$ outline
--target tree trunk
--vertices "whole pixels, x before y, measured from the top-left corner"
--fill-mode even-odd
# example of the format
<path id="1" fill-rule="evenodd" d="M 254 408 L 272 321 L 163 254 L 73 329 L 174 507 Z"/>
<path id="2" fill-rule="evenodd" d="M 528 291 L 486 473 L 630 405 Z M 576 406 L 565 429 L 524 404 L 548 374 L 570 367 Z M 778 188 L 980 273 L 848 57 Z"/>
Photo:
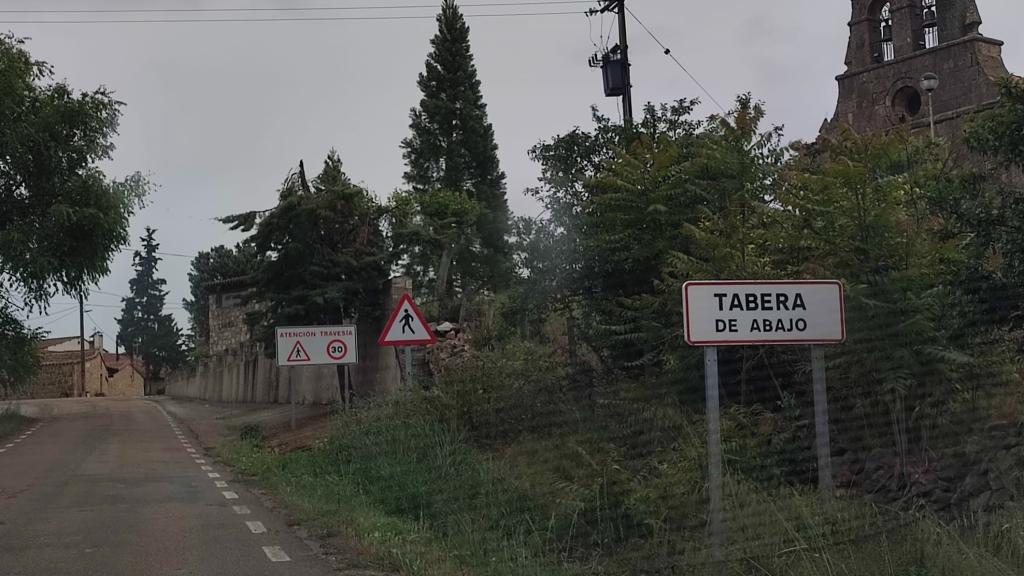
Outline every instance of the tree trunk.
<path id="1" fill-rule="evenodd" d="M 437 273 L 435 292 L 435 298 L 439 308 L 443 312 L 443 307 L 447 299 L 448 282 L 455 248 L 453 243 L 448 243 L 443 250 Z"/>

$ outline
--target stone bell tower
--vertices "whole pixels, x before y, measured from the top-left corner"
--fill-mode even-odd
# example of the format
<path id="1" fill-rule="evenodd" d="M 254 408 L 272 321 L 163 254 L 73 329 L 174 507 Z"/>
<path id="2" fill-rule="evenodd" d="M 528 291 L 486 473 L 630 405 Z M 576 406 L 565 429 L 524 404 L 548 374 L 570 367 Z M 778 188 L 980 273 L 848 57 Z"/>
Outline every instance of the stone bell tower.
<path id="1" fill-rule="evenodd" d="M 838 77 L 839 97 L 835 117 L 822 125 L 822 134 L 829 134 L 845 124 L 858 133 L 880 132 L 907 125 L 916 133 L 927 134 L 930 126 L 927 92 L 921 88 L 921 79 L 927 73 L 938 75 L 939 87 L 932 93 L 937 134 L 951 140 L 959 140 L 966 117 L 972 112 L 991 107 L 998 99 L 998 79 L 1009 75 L 1001 56 L 1003 42 L 983 36 L 980 32 L 981 20 L 976 0 L 852 0 L 853 15 L 849 24 L 850 36 L 846 59 L 846 72 Z"/>

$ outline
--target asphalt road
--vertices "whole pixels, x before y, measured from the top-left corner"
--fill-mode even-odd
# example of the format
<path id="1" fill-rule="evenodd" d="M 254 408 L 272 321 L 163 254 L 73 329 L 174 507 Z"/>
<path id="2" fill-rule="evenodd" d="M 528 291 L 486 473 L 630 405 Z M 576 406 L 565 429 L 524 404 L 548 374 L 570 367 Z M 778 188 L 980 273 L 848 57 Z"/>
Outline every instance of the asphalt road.
<path id="1" fill-rule="evenodd" d="M 84 399 L 26 403 L 25 413 L 41 418 L 27 430 L 0 443 L 0 573 L 4 576 L 246 576 L 279 575 L 324 576 L 332 573 L 329 565 L 231 476 L 230 472 L 205 455 L 189 432 L 155 403 L 143 400 Z"/>

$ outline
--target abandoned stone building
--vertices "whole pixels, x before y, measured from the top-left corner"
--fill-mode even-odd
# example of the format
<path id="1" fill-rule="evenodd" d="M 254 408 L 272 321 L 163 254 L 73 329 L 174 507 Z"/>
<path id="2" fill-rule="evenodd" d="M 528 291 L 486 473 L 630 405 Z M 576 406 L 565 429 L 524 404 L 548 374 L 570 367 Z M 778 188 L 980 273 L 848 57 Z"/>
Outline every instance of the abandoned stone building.
<path id="1" fill-rule="evenodd" d="M 40 356 L 40 371 L 36 378 L 24 388 L 16 391 L 14 397 L 35 399 L 71 397 L 82 393 L 82 340 L 77 336 L 41 340 L 37 345 Z M 85 355 L 85 377 L 84 394 L 88 396 L 129 397 L 141 397 L 144 393 L 144 366 L 142 362 L 117 353 L 112 354 L 105 351 L 103 334 L 97 333 L 84 341 Z"/>
<path id="2" fill-rule="evenodd" d="M 982 21 L 976 0 L 852 0 L 853 10 L 845 72 L 838 77 L 839 95 L 835 116 L 822 126 L 823 135 L 833 133 L 844 125 L 858 133 L 880 132 L 906 126 L 915 133 L 925 135 L 930 131 L 932 113 L 928 103 L 932 100 L 936 134 L 951 141 L 959 140 L 969 114 L 994 106 L 998 99 L 998 81 L 1010 75 L 1002 59 L 1002 41 L 983 36 L 980 30 Z M 924 81 L 926 75 L 933 75 L 931 83 Z"/>

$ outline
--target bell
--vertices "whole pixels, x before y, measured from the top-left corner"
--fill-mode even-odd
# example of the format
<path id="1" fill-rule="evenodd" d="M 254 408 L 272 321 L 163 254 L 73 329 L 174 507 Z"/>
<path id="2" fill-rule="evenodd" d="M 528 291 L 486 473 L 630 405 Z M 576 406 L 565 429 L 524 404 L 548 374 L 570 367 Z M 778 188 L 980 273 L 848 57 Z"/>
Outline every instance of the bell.
<path id="1" fill-rule="evenodd" d="M 933 6 L 926 9 L 923 15 L 923 19 L 924 23 L 923 26 L 925 29 L 936 28 L 938 24 L 936 11 L 934 6 Z"/>
<path id="2" fill-rule="evenodd" d="M 885 23 L 882 28 L 882 35 L 881 39 L 883 43 L 893 42 L 893 29 L 891 23 Z"/>

